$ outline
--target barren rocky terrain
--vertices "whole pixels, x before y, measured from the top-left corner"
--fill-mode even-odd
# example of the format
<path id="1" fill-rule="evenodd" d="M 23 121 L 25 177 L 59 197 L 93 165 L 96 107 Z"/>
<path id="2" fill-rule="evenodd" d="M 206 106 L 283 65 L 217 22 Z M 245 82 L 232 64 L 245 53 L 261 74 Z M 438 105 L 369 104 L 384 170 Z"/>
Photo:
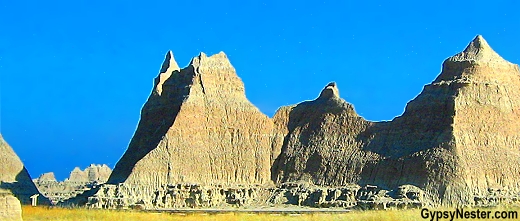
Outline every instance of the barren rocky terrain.
<path id="1" fill-rule="evenodd" d="M 111 172 L 109 167 L 93 165 L 85 170 L 75 169 L 65 182 L 57 182 L 51 173 L 44 174 L 34 181 L 42 192 L 60 205 L 76 205 L 98 208 L 170 209 L 179 208 L 248 208 L 298 206 L 317 208 L 380 209 L 390 208 L 418 208 L 426 206 L 488 206 L 517 203 L 520 196 L 520 73 L 519 66 L 506 61 L 492 49 L 481 35 L 475 37 L 463 51 L 442 62 L 442 72 L 415 98 L 408 103 L 403 114 L 388 122 L 371 122 L 358 115 L 353 106 L 340 96 L 339 85 L 333 82 L 327 84 L 314 100 L 279 108 L 273 118 L 266 116 L 246 98 L 244 85 L 224 52 L 209 56 L 202 53 L 192 59 L 187 67 L 180 69 L 171 51 L 167 53 L 150 95 L 142 109 L 139 124 L 127 150 Z M 39 193 L 20 160 L 8 145 L 2 140 L 2 163 L 11 165 L 1 171 L 2 189 L 7 189 L 23 203 L 30 203 L 29 197 Z M 41 196 L 40 202 L 48 200 Z"/>

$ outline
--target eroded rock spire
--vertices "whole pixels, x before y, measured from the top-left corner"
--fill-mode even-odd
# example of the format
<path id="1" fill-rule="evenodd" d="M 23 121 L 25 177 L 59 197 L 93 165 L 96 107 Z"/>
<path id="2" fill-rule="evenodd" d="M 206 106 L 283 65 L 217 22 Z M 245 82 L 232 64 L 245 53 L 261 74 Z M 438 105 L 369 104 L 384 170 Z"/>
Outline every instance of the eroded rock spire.
<path id="1" fill-rule="evenodd" d="M 463 51 L 453 56 L 447 60 L 456 62 L 467 61 L 471 61 L 479 63 L 488 62 L 498 63 L 499 62 L 503 62 L 510 63 L 505 60 L 493 50 L 487 42 L 481 35 L 477 35 L 469 44 Z"/>
<path id="2" fill-rule="evenodd" d="M 331 82 L 322 90 L 318 99 L 324 99 L 335 98 L 339 98 L 339 91 L 335 82 Z"/>
<path id="3" fill-rule="evenodd" d="M 171 76 L 174 71 L 179 71 L 180 69 L 177 63 L 174 58 L 173 53 L 170 49 L 166 54 L 162 65 L 160 71 L 159 75 L 155 78 L 154 87 L 154 93 L 158 94 L 159 96 L 162 94 L 164 82 Z"/>

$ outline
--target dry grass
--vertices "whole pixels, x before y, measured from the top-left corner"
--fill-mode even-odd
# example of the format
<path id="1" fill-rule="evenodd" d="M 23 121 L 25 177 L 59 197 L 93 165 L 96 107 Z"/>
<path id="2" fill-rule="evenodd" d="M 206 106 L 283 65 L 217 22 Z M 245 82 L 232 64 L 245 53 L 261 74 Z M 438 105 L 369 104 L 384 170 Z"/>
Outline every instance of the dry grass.
<path id="1" fill-rule="evenodd" d="M 382 211 L 371 211 L 363 212 L 359 211 L 342 214 L 290 214 L 286 215 L 272 214 L 225 213 L 209 215 L 204 213 L 194 214 L 179 214 L 157 213 L 132 211 L 99 210 L 77 209 L 55 208 L 37 207 L 25 206 L 22 208 L 24 221 L 41 221 L 45 220 L 60 221 L 95 221 L 99 220 L 118 221 L 148 221 L 157 220 L 172 221 L 176 220 L 197 221 L 201 220 L 216 221 L 247 221 L 260 220 L 277 221 L 322 220 L 368 220 L 421 220 L 420 214 L 420 210 Z"/>
<path id="2" fill-rule="evenodd" d="M 96 221 L 100 220 L 117 221 L 153 221 L 157 220 L 172 221 L 176 220 L 197 221 L 201 220 L 218 221 L 249 221 L 258 220 L 279 221 L 286 220 L 291 221 L 304 220 L 302 221 L 318 220 L 337 221 L 341 220 L 380 221 L 403 220 L 430 220 L 430 218 L 426 219 L 422 218 L 420 209 L 402 210 L 392 210 L 356 211 L 340 214 L 328 214 L 324 213 L 306 214 L 288 214 L 284 215 L 276 214 L 255 214 L 243 212 L 244 213 L 230 213 L 208 214 L 203 212 L 194 214 L 178 214 L 158 213 L 135 211 L 100 210 L 56 208 L 40 207 L 22 206 L 23 218 L 26 221 L 42 221 L 46 220 L 59 221 Z M 485 209 L 493 212 L 498 211 L 509 211 L 513 210 L 520 213 L 519 207 L 501 207 L 492 209 Z M 450 208 L 442 209 L 438 208 L 431 210 L 442 211 L 453 211 L 456 209 Z M 443 218 L 439 220 L 450 220 L 450 218 Z M 468 210 L 477 210 L 475 209 L 465 209 Z M 490 220 L 488 219 L 478 219 L 481 220 Z"/>

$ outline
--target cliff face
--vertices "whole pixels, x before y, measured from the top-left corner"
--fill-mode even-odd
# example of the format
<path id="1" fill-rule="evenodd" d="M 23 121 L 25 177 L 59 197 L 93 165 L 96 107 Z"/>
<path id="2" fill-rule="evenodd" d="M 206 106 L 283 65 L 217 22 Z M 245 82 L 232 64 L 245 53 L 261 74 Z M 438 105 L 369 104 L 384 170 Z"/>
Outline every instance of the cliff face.
<path id="1" fill-rule="evenodd" d="M 6 142 L 0 134 L 0 189 L 4 191 L 10 192 L 16 197 L 17 197 L 22 204 L 30 204 L 31 202 L 30 197 L 36 194 L 40 194 L 30 177 L 26 169 L 20 159 L 13 150 Z M 41 195 L 38 199 L 40 203 L 44 204 L 49 203 L 47 199 L 42 196 Z"/>
<path id="2" fill-rule="evenodd" d="M 225 204 L 241 205 L 246 202 L 288 202 L 299 205 L 323 206 L 330 205 L 349 207 L 363 205 L 377 206 L 398 205 L 488 205 L 498 199 L 506 201 L 519 193 L 520 161 L 518 148 L 520 131 L 520 74 L 518 66 L 507 62 L 494 52 L 481 36 L 477 36 L 464 51 L 444 61 L 441 74 L 407 105 L 404 114 L 388 122 L 370 122 L 357 115 L 353 106 L 341 98 L 336 83 L 329 83 L 315 100 L 280 108 L 271 120 L 265 116 L 246 99 L 243 85 L 225 55 L 221 53 L 208 57 L 203 53 L 192 59 L 187 68 L 179 69 L 170 51 L 167 55 L 150 96 L 142 110 L 140 122 L 128 149 L 116 166 L 107 184 L 82 199 L 84 203 L 101 207 L 118 204 L 123 194 L 127 204 L 161 207 L 210 206 Z M 254 184 L 266 184 L 272 181 L 278 185 L 278 189 L 265 188 Z"/>
<path id="3" fill-rule="evenodd" d="M 284 120 L 276 120 L 279 114 L 275 114 L 275 124 L 287 126 L 281 153 L 273 167 L 273 178 L 278 182 L 306 179 L 320 185 L 345 185 L 349 183 L 373 184 L 392 189 L 401 185 L 410 184 L 418 186 L 425 190 L 428 198 L 435 204 L 453 205 L 474 203 L 475 196 L 486 196 L 491 188 L 518 192 L 518 178 L 520 174 L 520 153 L 517 148 L 520 128 L 519 117 L 520 74 L 517 66 L 506 61 L 493 51 L 481 36 L 477 36 L 464 51 L 445 60 L 441 74 L 407 105 L 405 113 L 390 122 L 366 122 L 355 113 L 350 105 L 337 96 L 324 103 L 322 96 L 327 90 L 326 87 L 318 99 L 291 107 Z"/>
<path id="4" fill-rule="evenodd" d="M 273 122 L 249 102 L 245 96 L 244 86 L 225 54 L 221 53 L 208 57 L 203 53 L 193 59 L 187 67 L 180 70 L 173 59 L 173 54 L 169 52 L 157 78 L 152 93 L 143 108 L 138 128 L 126 152 L 116 166 L 108 182 L 112 184 L 120 183 L 144 185 L 154 187 L 174 183 L 227 184 L 261 184 L 270 181 L 271 140 L 273 128 Z"/>
<path id="5" fill-rule="evenodd" d="M 329 83 L 316 100 L 301 103 L 295 106 L 283 108 L 276 113 L 274 118 L 276 125 L 286 125 L 285 129 L 287 133 L 281 147 L 276 148 L 282 151 L 273 166 L 273 178 L 276 183 L 301 180 L 312 182 L 318 185 L 338 185 L 350 183 L 357 183 L 361 178 L 361 170 L 367 162 L 376 160 L 380 157 L 374 153 L 363 150 L 364 142 L 360 139 L 359 134 L 372 124 L 355 113 L 353 106 L 339 97 L 339 92 L 335 83 Z"/>
<path id="6" fill-rule="evenodd" d="M 455 139 L 455 151 L 461 173 L 463 192 L 471 192 L 481 195 L 488 192 L 488 188 L 514 192 L 520 191 L 519 185 L 520 165 L 520 152 L 518 148 L 520 141 L 520 73 L 518 65 L 513 64 L 505 60 L 492 50 L 482 37 L 478 36 L 468 47 L 465 51 L 447 60 L 444 64 L 444 71 L 434 82 L 456 85 L 460 85 L 454 104 L 456 112 L 453 125 L 453 135 Z"/>

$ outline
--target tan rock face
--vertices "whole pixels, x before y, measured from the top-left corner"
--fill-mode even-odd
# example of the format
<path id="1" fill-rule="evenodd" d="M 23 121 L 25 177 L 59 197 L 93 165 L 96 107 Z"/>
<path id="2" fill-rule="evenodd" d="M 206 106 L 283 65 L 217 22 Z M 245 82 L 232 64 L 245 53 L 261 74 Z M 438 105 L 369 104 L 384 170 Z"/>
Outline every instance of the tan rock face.
<path id="1" fill-rule="evenodd" d="M 103 164 L 104 165 L 98 165 L 92 164 L 84 170 L 82 170 L 78 167 L 75 167 L 71 172 L 69 177 L 67 181 L 70 182 L 83 183 L 87 183 L 94 182 L 103 183 L 107 181 L 112 171 L 107 165 Z"/>
<path id="2" fill-rule="evenodd" d="M 140 122 L 128 149 L 116 166 L 108 182 L 114 184 L 120 183 L 146 185 L 153 187 L 159 187 L 164 184 L 185 183 L 214 184 L 261 184 L 270 181 L 271 143 L 274 126 L 272 121 L 249 102 L 245 96 L 244 86 L 224 53 L 220 53 L 209 57 L 202 53 L 193 59 L 186 68 L 179 70 L 174 61 L 171 52 L 169 52 L 159 75 L 151 95 L 142 110 Z"/>
<path id="3" fill-rule="evenodd" d="M 85 169 L 86 174 L 87 172 L 88 181 L 91 182 L 105 183 L 108 179 L 109 178 L 112 171 L 106 164 L 100 165 L 91 164 L 90 166 Z"/>
<path id="4" fill-rule="evenodd" d="M 393 189 L 401 185 L 413 184 L 425 190 L 426 197 L 435 204 L 453 205 L 474 203 L 475 196 L 485 196 L 492 189 L 498 189 L 515 193 L 519 193 L 520 160 L 518 148 L 520 129 L 519 109 L 520 97 L 520 74 L 518 66 L 506 61 L 493 51 L 481 36 L 477 36 L 464 51 L 446 60 L 443 65 L 443 71 L 434 82 L 425 86 L 423 91 L 407 105 L 405 113 L 390 122 L 368 122 L 358 117 L 350 105 L 336 96 L 331 96 L 325 103 L 322 99 L 323 95 L 330 95 L 332 90 L 325 88 L 318 99 L 291 107 L 283 109 L 275 115 L 276 126 L 286 125 L 283 146 L 272 149 L 281 149 L 281 153 L 273 166 L 273 178 L 278 182 L 305 179 L 321 185 L 345 185 L 349 183 L 374 184 Z"/>
<path id="5" fill-rule="evenodd" d="M 67 181 L 72 182 L 82 182 L 80 183 L 88 182 L 88 174 L 84 171 L 82 171 L 79 167 L 75 167 L 71 172 Z"/>
<path id="6" fill-rule="evenodd" d="M 481 36 L 477 36 L 464 51 L 446 60 L 443 64 L 442 73 L 415 98 L 407 104 L 404 114 L 388 122 L 369 122 L 358 115 L 351 104 L 340 98 L 336 83 L 329 83 L 315 100 L 280 108 L 270 120 L 246 99 L 243 85 L 223 52 L 209 57 L 202 53 L 193 59 L 188 67 L 180 70 L 170 51 L 167 55 L 150 96 L 142 110 L 140 122 L 128 149 L 117 164 L 106 185 L 70 202 L 110 208 L 119 206 L 172 207 L 198 206 L 209 207 L 219 204 L 251 203 L 255 205 L 284 203 L 322 207 L 330 206 L 372 208 L 401 207 L 420 207 L 426 205 L 490 205 L 498 201 L 512 202 L 520 191 L 520 153 L 518 149 L 520 125 L 520 72 L 518 66 L 506 61 L 493 51 Z M 268 185 L 273 180 L 277 188 Z"/>
<path id="7" fill-rule="evenodd" d="M 6 142 L 0 134 L 0 190 L 5 190 L 12 193 L 16 197 L 24 204 L 30 204 L 31 202 L 30 197 L 35 194 L 39 194 L 39 193 L 31 178 L 20 159 L 13 150 Z M 48 203 L 48 200 L 42 196 L 38 200 L 42 203 Z"/>
<path id="8" fill-rule="evenodd" d="M 53 172 L 49 172 L 47 173 L 42 174 L 36 179 L 32 181 L 43 182 L 57 182 L 57 181 Z"/>
<path id="9" fill-rule="evenodd" d="M 283 150 L 273 166 L 273 178 L 276 183 L 301 180 L 313 182 L 318 185 L 333 185 L 355 183 L 361 179 L 360 172 L 367 161 L 373 161 L 378 159 L 377 154 L 361 150 L 364 144 L 359 138 L 359 134 L 372 124 L 358 116 L 351 105 L 339 97 L 339 93 L 335 83 L 327 85 L 316 100 L 301 103 L 292 107 L 288 113 L 277 113 L 274 118 L 276 125 L 285 125 L 288 133 L 285 137 L 282 147 L 274 148 Z M 282 112 L 286 112 L 288 109 L 281 109 Z M 284 115 L 285 119 L 278 115 Z"/>
<path id="10" fill-rule="evenodd" d="M 15 197 L 10 194 L 6 193 L 0 193 L 0 220 L 9 221 L 21 221 L 22 219 L 22 213 L 20 201 Z"/>

